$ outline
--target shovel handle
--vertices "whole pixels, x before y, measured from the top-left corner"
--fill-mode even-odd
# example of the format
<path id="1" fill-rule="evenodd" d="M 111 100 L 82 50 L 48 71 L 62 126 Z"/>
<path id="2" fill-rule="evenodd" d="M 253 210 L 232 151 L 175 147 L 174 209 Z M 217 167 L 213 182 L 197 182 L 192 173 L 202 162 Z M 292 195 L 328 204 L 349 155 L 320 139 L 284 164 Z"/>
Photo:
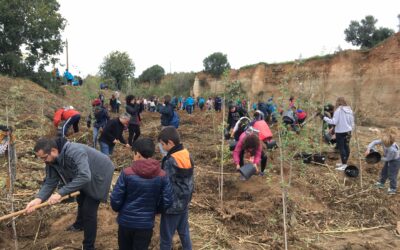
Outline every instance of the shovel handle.
<path id="1" fill-rule="evenodd" d="M 25 209 L 12 213 L 5 215 L 1 217 L 0 216 L 0 221 L 1 221 L 14 217 L 18 216 L 25 213 L 27 209 L 25 207 Z M 62 197 L 61 196 L 60 202 L 69 198 L 78 196 L 80 193 L 81 192 L 77 191 L 70 194 L 66 195 Z M 36 209 L 39 209 L 46 206 L 50 205 L 48 201 L 44 202 L 33 207 Z"/>

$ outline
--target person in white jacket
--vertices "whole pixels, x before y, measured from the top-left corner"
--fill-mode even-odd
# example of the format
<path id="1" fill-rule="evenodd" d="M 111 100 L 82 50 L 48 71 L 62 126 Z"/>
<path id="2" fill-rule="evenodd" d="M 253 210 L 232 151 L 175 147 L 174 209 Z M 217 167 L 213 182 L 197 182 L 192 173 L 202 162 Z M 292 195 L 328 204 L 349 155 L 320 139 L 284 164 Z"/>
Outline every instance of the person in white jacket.
<path id="1" fill-rule="evenodd" d="M 351 133 L 354 127 L 354 117 L 353 112 L 350 106 L 348 106 L 346 100 L 342 97 L 337 97 L 335 109 L 334 114 L 331 119 L 325 116 L 323 120 L 329 124 L 335 125 L 335 129 L 336 141 L 340 154 L 341 159 L 341 163 L 336 164 L 338 170 L 344 170 L 347 166 L 347 162 L 350 155 L 350 149 L 349 144 L 351 137 Z"/>

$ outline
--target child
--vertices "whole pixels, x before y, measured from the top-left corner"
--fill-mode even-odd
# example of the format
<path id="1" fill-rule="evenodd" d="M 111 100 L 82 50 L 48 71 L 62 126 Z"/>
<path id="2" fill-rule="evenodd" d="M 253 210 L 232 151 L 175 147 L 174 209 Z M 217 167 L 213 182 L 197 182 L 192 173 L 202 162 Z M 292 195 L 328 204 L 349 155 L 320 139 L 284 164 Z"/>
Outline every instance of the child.
<path id="1" fill-rule="evenodd" d="M 111 195 L 111 203 L 112 209 L 118 213 L 117 221 L 119 225 L 118 234 L 118 239 L 119 249 L 147 249 L 151 241 L 156 213 L 158 209 L 164 210 L 172 205 L 172 188 L 168 177 L 165 172 L 160 168 L 160 164 L 157 160 L 151 159 L 155 151 L 155 146 L 152 140 L 148 138 L 142 138 L 135 141 L 132 147 L 133 153 L 133 162 L 131 166 L 123 170 L 120 175 Z"/>
<path id="2" fill-rule="evenodd" d="M 347 166 L 347 162 L 349 158 L 350 154 L 350 147 L 349 145 L 351 137 L 351 133 L 354 127 L 354 116 L 350 106 L 348 106 L 346 100 L 342 97 L 338 97 L 336 101 L 335 110 L 332 118 L 325 117 L 324 115 L 323 119 L 327 124 L 335 125 L 335 133 L 337 146 L 340 152 L 341 162 L 336 164 L 337 170 L 344 171 Z"/>
<path id="3" fill-rule="evenodd" d="M 163 129 L 158 136 L 158 140 L 163 148 L 169 153 L 162 159 L 162 169 L 165 170 L 171 182 L 174 193 L 173 205 L 161 214 L 160 231 L 160 250 L 168 250 L 172 249 L 172 239 L 176 230 L 178 231 L 183 250 L 191 250 L 192 246 L 189 229 L 188 214 L 189 204 L 191 200 L 194 187 L 193 175 L 194 167 L 193 161 L 187 149 L 184 148 L 180 141 L 180 137 L 176 129 L 172 126 L 168 126 Z"/>
<path id="4" fill-rule="evenodd" d="M 395 143 L 395 139 L 393 135 L 393 131 L 387 129 L 380 140 L 375 140 L 370 143 L 366 152 L 365 153 L 366 156 L 370 153 L 371 149 L 374 150 L 376 145 L 381 144 L 383 148 L 384 152 L 384 157 L 381 159 L 385 162 L 383 168 L 381 172 L 380 180 L 374 185 L 379 188 L 383 188 L 386 181 L 389 177 L 390 185 L 388 190 L 388 194 L 392 195 L 396 194 L 397 186 L 397 178 L 400 166 L 400 155 L 399 146 Z"/>

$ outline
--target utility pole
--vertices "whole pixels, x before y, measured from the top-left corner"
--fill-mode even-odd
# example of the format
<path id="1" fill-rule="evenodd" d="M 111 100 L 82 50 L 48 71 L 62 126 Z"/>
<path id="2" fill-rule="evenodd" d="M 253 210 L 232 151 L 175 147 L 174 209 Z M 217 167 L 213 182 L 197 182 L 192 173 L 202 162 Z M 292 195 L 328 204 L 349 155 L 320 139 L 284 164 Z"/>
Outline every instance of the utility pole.
<path id="1" fill-rule="evenodd" d="M 69 63 L 68 48 L 68 40 L 66 40 L 66 68 L 69 69 Z"/>
<path id="2" fill-rule="evenodd" d="M 399 16 L 397 16 L 399 20 L 398 31 L 399 33 L 400 31 L 400 14 L 397 15 Z"/>

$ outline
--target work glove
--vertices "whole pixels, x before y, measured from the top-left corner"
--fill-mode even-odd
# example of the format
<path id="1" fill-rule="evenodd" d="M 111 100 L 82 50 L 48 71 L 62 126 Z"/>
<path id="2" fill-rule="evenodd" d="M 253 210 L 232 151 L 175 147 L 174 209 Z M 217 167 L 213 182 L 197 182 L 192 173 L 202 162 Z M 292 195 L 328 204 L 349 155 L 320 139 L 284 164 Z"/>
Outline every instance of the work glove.
<path id="1" fill-rule="evenodd" d="M 324 119 L 325 115 L 321 113 L 318 114 L 318 115 L 322 121 Z"/>

